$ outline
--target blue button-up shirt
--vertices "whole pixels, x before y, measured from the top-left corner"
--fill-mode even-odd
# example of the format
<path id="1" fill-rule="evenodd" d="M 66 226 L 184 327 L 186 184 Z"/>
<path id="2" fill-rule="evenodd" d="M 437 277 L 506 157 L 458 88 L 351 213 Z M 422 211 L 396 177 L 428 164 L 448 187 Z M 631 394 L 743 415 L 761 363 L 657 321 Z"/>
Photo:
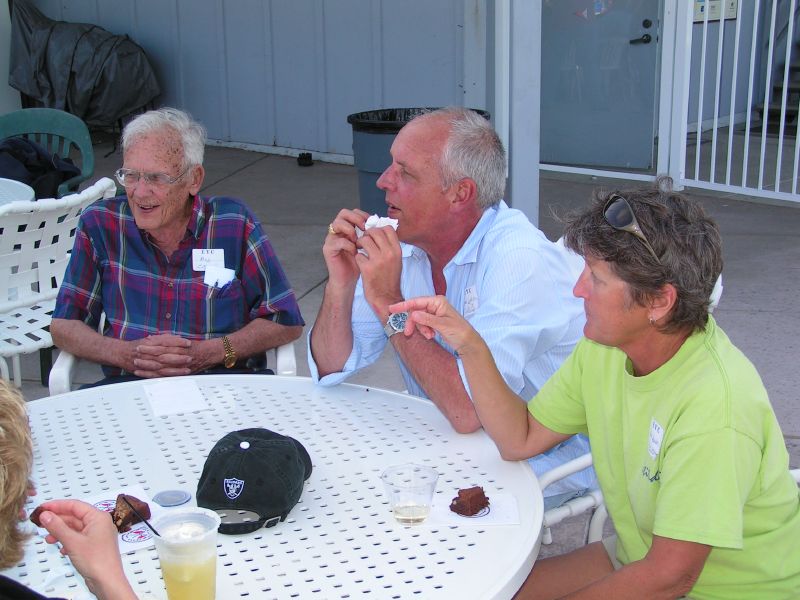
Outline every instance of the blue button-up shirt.
<path id="1" fill-rule="evenodd" d="M 572 295 L 572 289 L 583 267 L 583 259 L 549 240 L 520 211 L 509 208 L 502 200 L 497 206 L 487 209 L 466 241 L 444 269 L 447 299 L 471 324 L 485 340 L 506 383 L 524 400 L 530 399 L 563 362 L 581 337 L 585 320 L 582 301 Z M 353 347 L 342 371 L 320 378 L 311 353 L 309 331 L 308 360 L 312 377 L 322 385 L 334 385 L 376 361 L 388 342 L 383 326 L 364 297 L 362 281 L 358 280 L 352 312 Z M 435 295 L 431 267 L 426 253 L 417 247 L 402 243 L 401 291 L 404 298 Z M 558 452 L 533 459 L 534 469 L 539 473 L 565 461 Z M 427 397 L 424 390 L 402 362 L 398 361 L 409 394 Z M 570 458 L 590 450 L 585 439 L 573 438 L 564 445 L 574 447 L 569 453 Z M 461 361 L 440 337 L 436 340 L 455 356 L 465 389 L 470 392 Z M 594 479 L 590 472 L 585 484 L 567 487 L 590 487 Z M 550 491 L 557 494 L 561 488 L 556 484 Z"/>

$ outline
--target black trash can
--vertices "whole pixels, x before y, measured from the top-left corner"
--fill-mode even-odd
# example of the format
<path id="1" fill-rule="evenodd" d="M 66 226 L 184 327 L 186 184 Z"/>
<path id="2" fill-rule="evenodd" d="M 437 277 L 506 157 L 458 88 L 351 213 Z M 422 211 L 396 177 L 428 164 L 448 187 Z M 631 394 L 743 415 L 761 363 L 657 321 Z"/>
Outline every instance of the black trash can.
<path id="1" fill-rule="evenodd" d="M 390 148 L 399 130 L 408 122 L 420 114 L 434 110 L 436 108 L 388 108 L 350 114 L 347 118 L 353 129 L 353 141 L 354 163 L 358 171 L 360 208 L 370 214 L 386 215 L 386 206 L 384 198 L 384 192 L 376 187 L 376 183 L 381 174 L 391 163 Z M 488 120 L 491 116 L 487 111 L 472 109 Z"/>

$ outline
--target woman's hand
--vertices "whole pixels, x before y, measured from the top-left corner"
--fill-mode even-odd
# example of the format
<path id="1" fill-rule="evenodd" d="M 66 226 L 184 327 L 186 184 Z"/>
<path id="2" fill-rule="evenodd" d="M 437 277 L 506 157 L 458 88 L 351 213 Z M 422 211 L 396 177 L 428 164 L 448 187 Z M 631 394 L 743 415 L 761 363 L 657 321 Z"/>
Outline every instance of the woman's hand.
<path id="1" fill-rule="evenodd" d="M 117 539 L 118 533 L 109 514 L 99 510 L 86 503 L 76 500 L 55 500 L 44 503 L 39 518 L 41 525 L 49 532 L 45 539 L 49 543 L 61 543 L 61 554 L 69 557 L 74 566 L 84 578 L 90 591 L 103 600 L 136 598 L 125 576 L 122 566 Z"/>
<path id="2" fill-rule="evenodd" d="M 477 348 L 486 345 L 475 329 L 452 307 L 444 296 L 420 297 L 393 304 L 388 308 L 393 312 L 401 312 L 405 311 L 409 313 L 404 332 L 406 336 L 411 336 L 416 328 L 426 339 L 432 339 L 437 333 L 462 357 Z"/>

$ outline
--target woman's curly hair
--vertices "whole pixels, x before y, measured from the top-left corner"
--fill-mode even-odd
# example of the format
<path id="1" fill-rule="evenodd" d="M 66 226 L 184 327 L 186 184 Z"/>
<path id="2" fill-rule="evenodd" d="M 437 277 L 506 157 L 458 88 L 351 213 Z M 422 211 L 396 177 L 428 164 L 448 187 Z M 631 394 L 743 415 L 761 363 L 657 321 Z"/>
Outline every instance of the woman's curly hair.
<path id="1" fill-rule="evenodd" d="M 28 490 L 31 485 L 29 478 L 33 460 L 32 443 L 25 403 L 21 395 L 4 380 L 0 380 L 0 569 L 6 569 L 20 562 L 24 552 L 24 544 L 29 536 L 20 525 L 20 513 L 28 496 Z"/>
<path id="2" fill-rule="evenodd" d="M 721 238 L 716 224 L 706 213 L 700 204 L 672 191 L 672 179 L 661 176 L 652 188 L 617 191 L 596 191 L 590 208 L 566 218 L 565 244 L 575 252 L 608 262 L 615 273 L 628 284 L 631 301 L 642 306 L 658 294 L 665 284 L 671 283 L 677 290 L 677 301 L 666 322 L 659 323 L 659 327 L 664 333 L 703 330 L 707 322 L 711 294 L 723 265 Z M 625 198 L 633 211 L 642 232 L 653 248 L 660 263 L 655 260 L 641 239 L 628 232 L 616 229 L 605 220 L 604 210 L 609 199 L 616 194 Z"/>

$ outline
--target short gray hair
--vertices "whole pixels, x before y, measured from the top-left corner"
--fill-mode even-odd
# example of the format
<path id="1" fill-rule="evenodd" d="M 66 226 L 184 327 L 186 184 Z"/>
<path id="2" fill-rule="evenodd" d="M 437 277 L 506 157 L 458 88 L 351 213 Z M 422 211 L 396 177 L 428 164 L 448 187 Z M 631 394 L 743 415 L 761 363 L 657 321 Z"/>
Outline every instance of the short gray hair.
<path id="1" fill-rule="evenodd" d="M 137 116 L 126 125 L 122 133 L 122 147 L 124 154 L 136 139 L 144 135 L 169 129 L 177 133 L 181 140 L 183 152 L 183 168 L 202 165 L 206 140 L 206 131 L 203 125 L 195 121 L 187 112 L 172 107 L 163 107 L 158 109 L 149 111 Z"/>
<path id="2" fill-rule="evenodd" d="M 439 166 L 443 187 L 447 187 L 464 178 L 471 178 L 477 186 L 477 202 L 480 208 L 486 208 L 497 205 L 504 195 L 506 179 L 506 157 L 502 143 L 489 121 L 475 111 L 467 108 L 452 106 L 424 113 L 416 119 L 441 119 L 450 126 L 450 131 L 440 159 Z"/>
<path id="3" fill-rule="evenodd" d="M 592 204 L 588 209 L 568 217 L 564 238 L 566 246 L 584 256 L 588 255 L 609 262 L 613 272 L 626 282 L 631 300 L 641 306 L 646 305 L 647 300 L 656 296 L 665 284 L 670 283 L 677 289 L 677 301 L 665 323 L 659 325 L 662 332 L 703 331 L 707 322 L 711 295 L 723 266 L 721 237 L 716 224 L 699 203 L 672 191 L 672 179 L 660 176 L 653 187 L 616 192 L 596 191 Z M 615 194 L 625 197 L 631 207 L 642 231 L 659 258 L 657 262 L 642 241 L 633 234 L 615 229 L 606 221 L 603 213 L 608 200 Z"/>

